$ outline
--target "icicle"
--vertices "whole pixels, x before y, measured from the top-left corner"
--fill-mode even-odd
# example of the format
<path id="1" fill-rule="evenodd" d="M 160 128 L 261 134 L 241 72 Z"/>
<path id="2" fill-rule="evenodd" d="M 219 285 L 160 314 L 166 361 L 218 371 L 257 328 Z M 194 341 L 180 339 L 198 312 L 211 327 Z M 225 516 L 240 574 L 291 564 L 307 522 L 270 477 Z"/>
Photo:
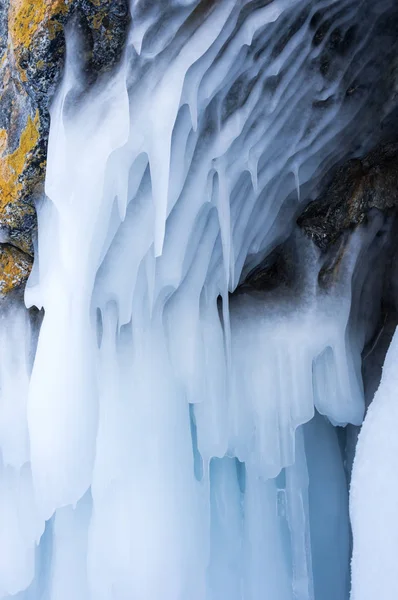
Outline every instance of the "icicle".
<path id="1" fill-rule="evenodd" d="M 254 193 L 257 195 L 258 191 L 258 159 L 254 157 L 256 156 L 252 153 L 249 158 L 248 164 L 248 168 L 251 178 Z"/>
<path id="2" fill-rule="evenodd" d="M 164 3 L 131 2 L 132 23 L 121 65 L 70 104 L 67 99 L 81 89 L 70 36 L 63 80 L 52 105 L 45 198 L 38 206 L 39 239 L 34 268 L 26 293 L 26 305 L 45 308 L 30 383 L 29 324 L 20 310 L 0 317 L 0 440 L 1 452 L 0 595 L 22 593 L 18 600 L 132 600 L 314 600 L 331 576 L 343 590 L 345 573 L 342 558 L 334 554 L 326 568 L 310 549 L 311 513 L 320 520 L 324 512 L 312 511 L 311 502 L 330 482 L 308 455 L 319 442 L 319 460 L 337 479 L 328 496 L 343 525 L 339 533 L 346 561 L 349 526 L 334 493 L 344 496 L 343 466 L 333 431 L 314 408 L 336 424 L 361 423 L 364 407 L 358 364 L 362 347 L 349 330 L 352 276 L 368 234 L 353 235 L 336 282 L 326 291 L 318 287 L 319 258 L 309 258 L 304 240 L 298 242 L 297 280 L 264 292 L 237 286 L 290 232 L 293 223 L 285 216 L 292 197 L 312 193 L 324 169 L 342 158 L 342 146 L 349 152 L 373 97 L 366 92 L 360 112 L 341 96 L 320 112 L 313 105 L 334 88 L 313 65 L 317 55 L 308 27 L 317 9 L 336 11 L 341 26 L 348 27 L 355 4 L 349 0 L 318 0 L 311 6 L 304 0 L 276 0 L 258 8 L 257 2 L 175 0 Z M 367 18 L 353 43 L 352 56 L 360 54 Z M 337 75 L 343 81 L 349 63 Z M 323 550 L 317 538 L 313 548 Z"/>
<path id="3" fill-rule="evenodd" d="M 298 600 L 314 600 L 313 580 L 312 575 L 310 531 L 309 526 L 308 483 L 308 474 L 305 456 L 304 442 L 302 430 L 300 428 L 296 433 L 296 457 L 295 464 L 286 470 L 287 519 L 291 537 L 293 576 L 292 587 L 294 597 Z"/>
<path id="4" fill-rule="evenodd" d="M 217 207 L 220 226 L 222 245 L 223 259 L 225 274 L 225 284 L 228 289 L 231 278 L 233 281 L 233 275 L 231 274 L 233 257 L 231 255 L 232 250 L 231 231 L 230 206 L 230 196 L 225 173 L 223 167 L 217 164 L 218 182 Z"/>

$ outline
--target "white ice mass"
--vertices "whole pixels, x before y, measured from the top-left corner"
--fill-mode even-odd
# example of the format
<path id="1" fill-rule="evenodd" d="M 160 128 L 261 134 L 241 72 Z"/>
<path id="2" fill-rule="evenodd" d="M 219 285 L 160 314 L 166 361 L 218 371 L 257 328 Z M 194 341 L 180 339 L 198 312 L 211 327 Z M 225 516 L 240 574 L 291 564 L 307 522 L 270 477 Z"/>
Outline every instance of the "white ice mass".
<path id="1" fill-rule="evenodd" d="M 319 284 L 322 255 L 300 232 L 294 234 L 299 253 L 295 284 L 283 290 L 254 291 L 240 284 L 275 246 L 291 236 L 298 207 L 314 190 L 324 172 L 350 152 L 358 152 L 372 139 L 364 118 L 375 110 L 371 86 L 352 102 L 345 92 L 355 74 L 367 70 L 362 58 L 387 2 L 368 3 L 355 0 L 220 0 L 216 2 L 195 0 L 131 1 L 131 26 L 121 65 L 89 90 L 82 89 L 74 30 L 68 30 L 66 70 L 52 106 L 45 196 L 38 207 L 39 232 L 34 267 L 25 294 L 26 306 L 45 310 L 39 333 L 24 308 L 11 307 L 0 321 L 0 598 L 22 600 L 349 600 L 351 536 L 348 506 L 349 473 L 344 425 L 361 425 L 365 410 L 360 357 L 367 337 L 364 316 L 354 308 L 353 280 L 365 289 L 364 256 L 381 225 L 378 220 L 353 234 L 335 280 L 325 289 Z M 398 578 L 394 560 L 398 543 L 397 494 L 389 482 L 397 467 L 395 403 L 397 339 L 389 352 L 382 383 L 361 434 L 354 468 L 351 516 L 354 537 L 352 600 L 398 600 Z M 317 67 L 336 26 L 347 37 L 353 24 L 359 29 L 348 51 L 332 59 L 327 76 Z M 325 33 L 314 42 L 314 36 L 322 25 Z"/>

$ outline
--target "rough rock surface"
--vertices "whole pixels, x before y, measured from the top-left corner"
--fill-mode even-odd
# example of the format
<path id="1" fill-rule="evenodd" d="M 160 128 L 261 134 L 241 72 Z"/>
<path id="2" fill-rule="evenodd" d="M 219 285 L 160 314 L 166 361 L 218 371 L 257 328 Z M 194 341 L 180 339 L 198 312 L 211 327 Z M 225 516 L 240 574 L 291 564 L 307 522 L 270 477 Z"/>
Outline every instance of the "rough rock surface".
<path id="1" fill-rule="evenodd" d="M 3 0 L 0 4 L 0 273 L 0 296 L 24 283 L 29 273 L 33 253 L 32 246 L 36 226 L 35 201 L 43 191 L 49 121 L 48 107 L 62 72 L 65 50 L 64 28 L 70 18 L 74 18 L 82 31 L 84 42 L 82 60 L 88 83 L 92 82 L 101 74 L 110 69 L 120 57 L 124 44 L 129 17 L 127 0 Z"/>
<path id="2" fill-rule="evenodd" d="M 398 224 L 395 218 L 398 208 L 398 143 L 387 143 L 377 147 L 360 159 L 351 159 L 334 171 L 332 176 L 320 195 L 306 207 L 296 221 L 306 236 L 312 240 L 323 254 L 323 265 L 319 274 L 319 284 L 325 288 L 336 279 L 342 259 L 345 254 L 350 233 L 358 226 L 367 223 L 373 210 L 381 211 L 387 227 L 385 235 L 388 239 L 382 243 L 391 247 L 391 251 L 398 252 L 396 244 L 396 230 Z M 248 287 L 256 290 L 267 291 L 281 287 L 291 286 L 296 276 L 297 266 L 295 260 L 297 253 L 294 243 L 294 238 L 297 233 L 292 232 L 289 238 L 271 251 L 247 276 L 237 291 L 243 291 Z M 393 234 L 391 224 L 397 223 Z"/>
<path id="3" fill-rule="evenodd" d="M 370 210 L 377 209 L 384 211 L 389 211 L 398 207 L 398 144 L 391 143 L 377 148 L 361 159 L 350 160 L 336 171 L 330 183 L 319 197 L 308 205 L 297 221 L 311 239 L 324 251 L 328 250 L 332 245 L 336 243 L 345 231 L 351 230 L 365 221 Z"/>

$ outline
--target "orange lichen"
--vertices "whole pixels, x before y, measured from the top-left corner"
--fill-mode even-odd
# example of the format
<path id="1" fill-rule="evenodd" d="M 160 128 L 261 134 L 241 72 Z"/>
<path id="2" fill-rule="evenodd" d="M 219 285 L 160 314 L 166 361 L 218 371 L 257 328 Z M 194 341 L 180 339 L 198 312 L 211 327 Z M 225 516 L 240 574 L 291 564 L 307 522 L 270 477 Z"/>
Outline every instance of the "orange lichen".
<path id="1" fill-rule="evenodd" d="M 32 265 L 32 260 L 30 257 L 13 246 L 6 244 L 0 246 L 0 295 L 4 296 L 25 283 L 30 273 Z"/>
<path id="2" fill-rule="evenodd" d="M 55 39 L 56 35 L 62 30 L 62 26 L 60 22 L 55 20 L 49 20 L 47 24 L 47 28 L 49 39 L 51 40 Z"/>
<path id="3" fill-rule="evenodd" d="M 20 46 L 27 48 L 29 47 L 37 31 L 41 27 L 46 27 L 51 19 L 58 14 L 66 14 L 69 9 L 69 4 L 68 0 L 36 0 L 33 2 L 30 0 L 11 0 L 8 20 L 9 32 L 14 49 Z"/>
<path id="4" fill-rule="evenodd" d="M 3 154 L 0 158 L 0 209 L 4 209 L 7 204 L 12 201 L 17 200 L 22 189 L 22 185 L 19 179 L 21 175 L 31 160 L 32 154 L 39 140 L 39 113 L 37 109 L 34 119 L 28 116 L 26 127 L 22 132 L 18 148 L 11 154 L 5 153 L 7 141 L 7 134 L 4 130 L 0 130 L 0 150 Z"/>
<path id="5" fill-rule="evenodd" d="M 91 21 L 93 28 L 98 30 L 101 26 L 104 18 L 104 14 L 100 12 L 98 12 L 92 17 Z"/>

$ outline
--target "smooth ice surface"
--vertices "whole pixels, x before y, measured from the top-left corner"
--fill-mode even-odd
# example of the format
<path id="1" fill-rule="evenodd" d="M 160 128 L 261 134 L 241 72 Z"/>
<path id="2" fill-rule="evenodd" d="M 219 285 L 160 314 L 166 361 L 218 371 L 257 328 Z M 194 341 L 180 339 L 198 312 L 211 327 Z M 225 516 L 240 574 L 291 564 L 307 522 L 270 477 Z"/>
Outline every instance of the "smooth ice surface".
<path id="1" fill-rule="evenodd" d="M 338 598 L 347 598 L 350 580 L 349 565 L 350 548 L 348 510 L 348 499 L 346 475 L 341 457 L 341 451 L 336 431 L 325 418 L 317 414 L 314 419 L 304 426 L 305 447 L 309 477 L 309 501 L 310 531 L 315 597 L 325 600 L 334 600 Z"/>
<path id="2" fill-rule="evenodd" d="M 38 207 L 39 235 L 34 267 L 25 295 L 26 305 L 45 309 L 31 375 L 31 357 L 25 346 L 31 334 L 25 311 L 17 312 L 0 325 L 0 401 L 0 595 L 21 600 L 324 600 L 347 600 L 349 538 L 343 461 L 332 425 L 360 424 L 364 412 L 359 360 L 364 338 L 360 325 L 352 327 L 351 282 L 368 235 L 358 232 L 341 260 L 338 279 L 326 291 L 317 285 L 323 257 L 300 238 L 297 244 L 299 281 L 292 289 L 260 294 L 237 286 L 274 246 L 290 234 L 298 203 L 313 190 L 320 176 L 356 144 L 358 122 L 378 106 L 369 87 L 354 104 L 338 88 L 362 73 L 361 56 L 378 15 L 361 18 L 356 0 L 276 0 L 272 2 L 175 0 L 160 4 L 131 1 L 132 24 L 123 59 L 115 72 L 82 93 L 72 31 L 68 35 L 65 74 L 52 106 L 45 196 Z M 318 67 L 335 23 L 346 34 L 354 18 L 361 27 L 347 58 L 339 54 L 326 77 Z M 326 34 L 312 41 L 320 19 Z"/>
<path id="3" fill-rule="evenodd" d="M 396 331 L 386 357 L 381 382 L 373 401 L 368 410 L 358 441 L 353 469 L 350 494 L 350 512 L 353 531 L 354 544 L 352 562 L 352 600 L 369 600 L 379 596 L 386 600 L 394 600 L 398 594 L 398 585 L 395 556 L 398 541 L 397 508 L 397 496 L 394 480 L 398 465 L 398 443 L 395 427 L 398 409 L 396 400 L 398 380 L 397 366 L 398 352 L 398 335 Z"/>

